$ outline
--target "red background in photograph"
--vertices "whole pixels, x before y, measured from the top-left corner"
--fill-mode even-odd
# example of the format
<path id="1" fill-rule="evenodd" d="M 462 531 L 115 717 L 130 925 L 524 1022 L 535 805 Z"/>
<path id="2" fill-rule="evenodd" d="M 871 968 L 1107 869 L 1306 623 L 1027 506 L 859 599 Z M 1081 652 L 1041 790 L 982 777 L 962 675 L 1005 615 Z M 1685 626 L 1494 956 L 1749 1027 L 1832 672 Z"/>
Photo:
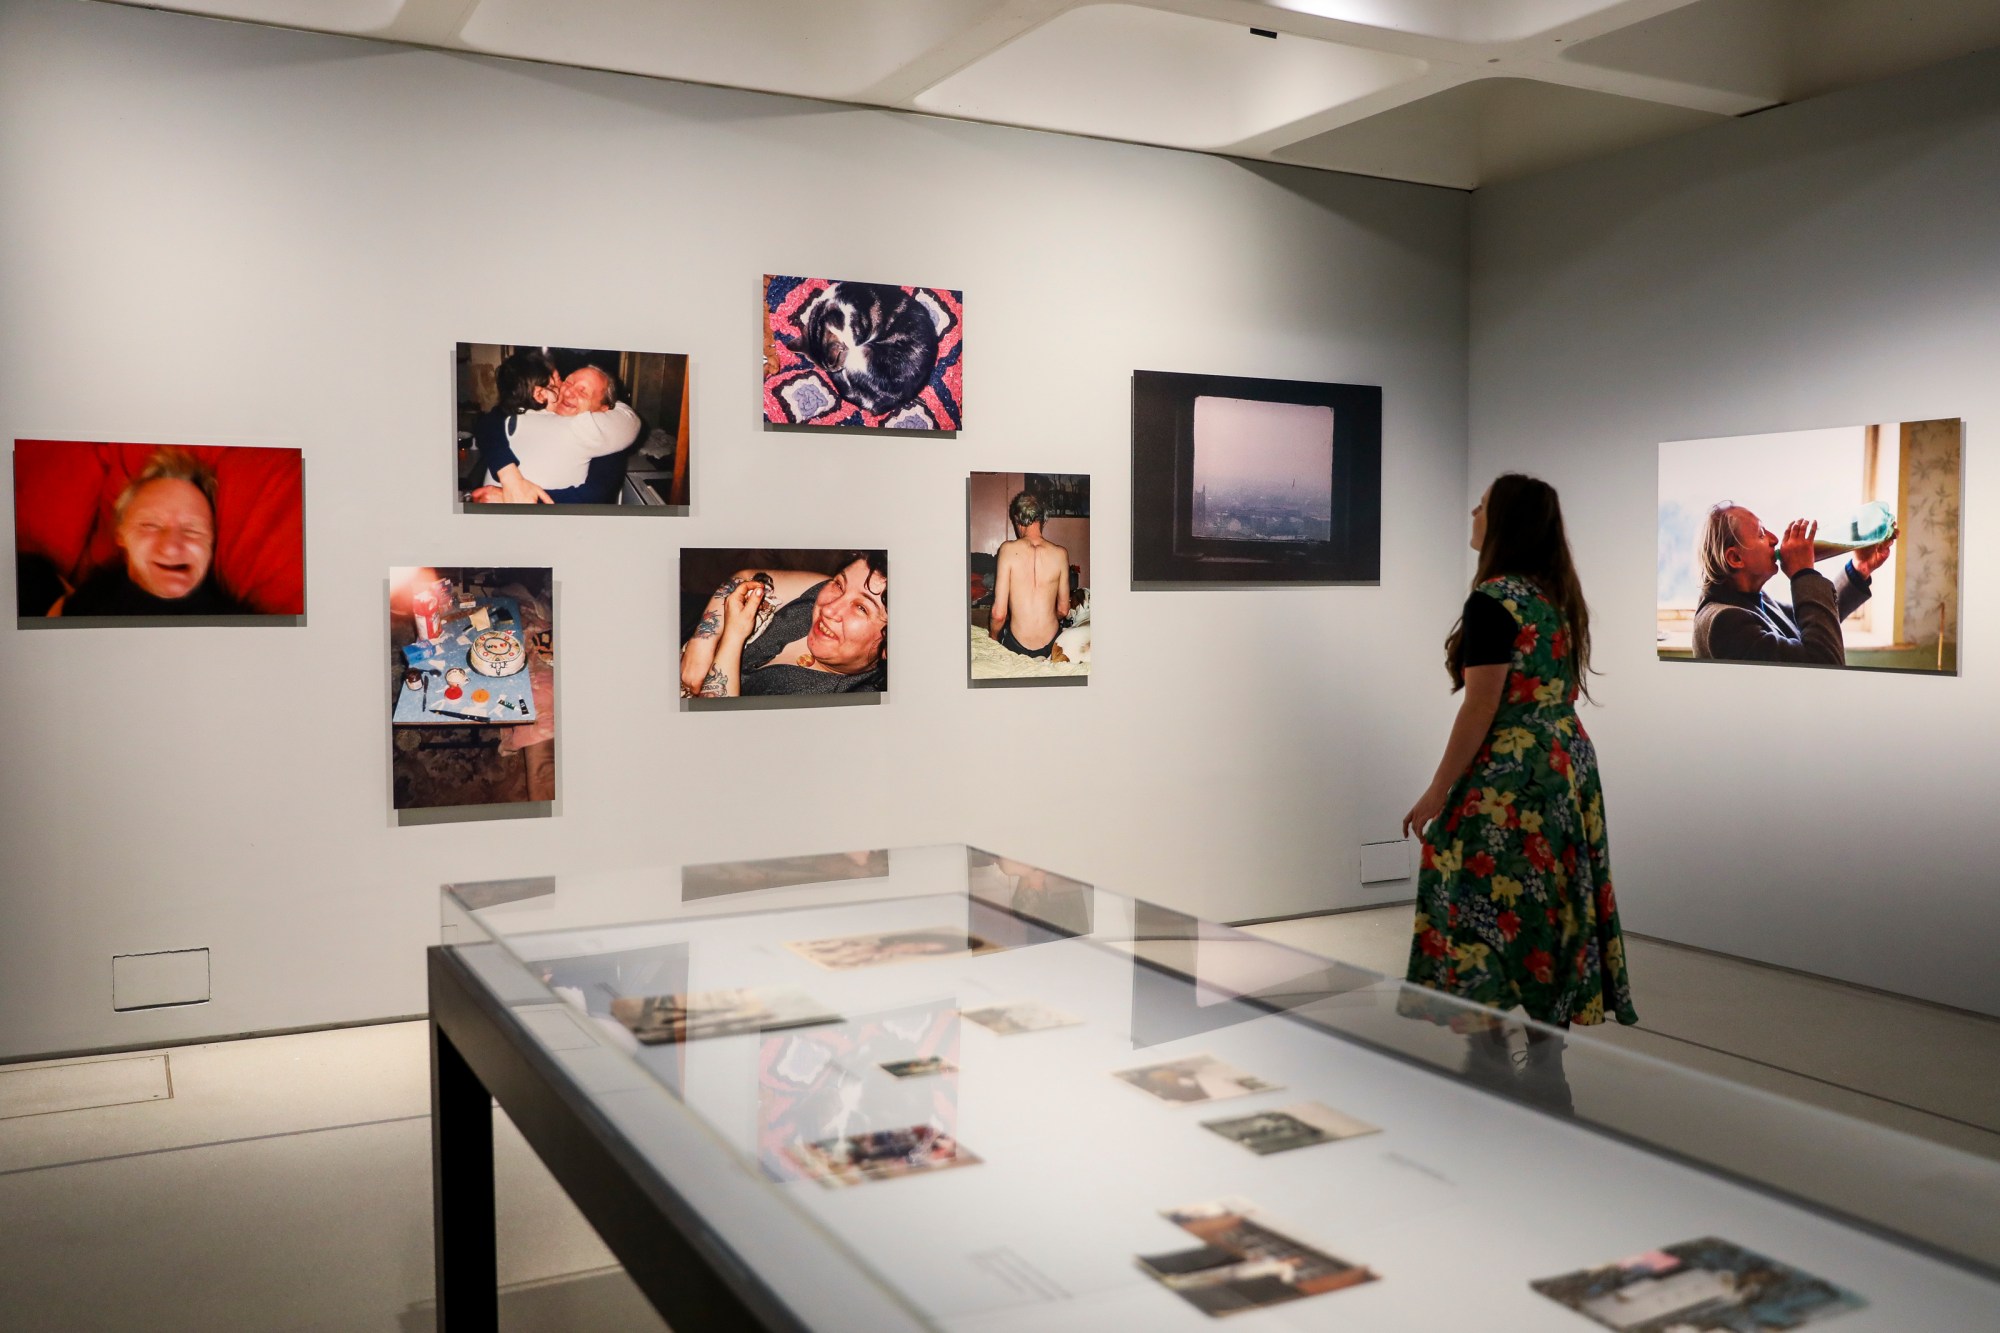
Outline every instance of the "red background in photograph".
<path id="1" fill-rule="evenodd" d="M 297 615 L 304 614 L 304 557 L 301 450 L 257 447 L 181 446 L 217 472 L 217 540 L 213 572 L 223 588 L 255 613 Z M 113 505 L 123 489 L 160 445 L 23 440 L 14 446 L 16 551 L 48 557 L 73 587 L 102 564 L 120 559 Z"/>

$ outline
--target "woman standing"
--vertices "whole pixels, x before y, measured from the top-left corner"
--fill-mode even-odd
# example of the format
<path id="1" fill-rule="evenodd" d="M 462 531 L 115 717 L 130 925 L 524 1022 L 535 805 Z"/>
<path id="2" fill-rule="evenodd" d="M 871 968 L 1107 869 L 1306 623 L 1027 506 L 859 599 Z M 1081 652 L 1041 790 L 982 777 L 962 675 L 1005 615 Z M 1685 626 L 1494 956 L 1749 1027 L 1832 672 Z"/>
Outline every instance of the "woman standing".
<path id="1" fill-rule="evenodd" d="M 1636 1023 L 1607 857 L 1603 804 L 1594 751 L 1573 707 L 1589 668 L 1588 612 L 1569 552 L 1556 491 L 1538 479 L 1511 473 L 1497 477 L 1473 512 L 1472 546 L 1479 551 L 1478 572 L 1460 621 L 1446 641 L 1447 668 L 1464 697 L 1435 778 L 1404 819 L 1404 833 L 1420 832 L 1423 850 L 1409 981 L 1503 1011 L 1518 1007 L 1547 1024 Z"/>

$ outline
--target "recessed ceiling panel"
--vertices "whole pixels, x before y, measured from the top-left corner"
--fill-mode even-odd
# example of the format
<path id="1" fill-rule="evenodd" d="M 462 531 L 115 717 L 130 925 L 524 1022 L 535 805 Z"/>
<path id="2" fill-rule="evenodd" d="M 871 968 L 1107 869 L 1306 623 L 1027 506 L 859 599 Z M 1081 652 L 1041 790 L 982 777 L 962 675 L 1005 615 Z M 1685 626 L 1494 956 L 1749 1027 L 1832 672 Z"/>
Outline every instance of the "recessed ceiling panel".
<path id="1" fill-rule="evenodd" d="M 837 99 L 852 98 L 991 12 L 990 0 L 840 0 L 563 0 L 483 0 L 460 32 L 463 46 L 498 54 L 693 81 Z"/>
<path id="2" fill-rule="evenodd" d="M 1992 0 L 1926 0 L 1921 4 L 1892 4 L 1877 0 L 1701 0 L 1578 44 L 1566 51 L 1564 58 L 1615 71 L 1763 95 L 1772 102 L 1788 102 L 1891 75 L 2000 44 L 2000 4 Z"/>
<path id="3" fill-rule="evenodd" d="M 1520 40 L 1625 4 L 1628 0 L 1254 0 L 1270 8 L 1417 35 L 1466 42 L 1504 42 Z"/>
<path id="4" fill-rule="evenodd" d="M 1592 91 L 1509 78 L 1473 81 L 1298 142 L 1271 153 L 1275 159 L 1298 164 L 1469 189 L 1492 184 L 1701 127 L 1726 117 Z"/>
<path id="5" fill-rule="evenodd" d="M 374 32 L 395 20 L 404 6 L 404 0 L 142 0 L 118 0 L 144 7 L 318 31 L 349 34 Z"/>
<path id="6" fill-rule="evenodd" d="M 1114 3 L 1088 6 L 1061 15 L 934 86 L 914 99 L 918 108 L 947 115 L 1191 148 L 1217 149 L 1417 76 L 1427 67 L 1423 61 L 1288 35 L 1275 39 L 1254 35 L 1249 27 Z"/>

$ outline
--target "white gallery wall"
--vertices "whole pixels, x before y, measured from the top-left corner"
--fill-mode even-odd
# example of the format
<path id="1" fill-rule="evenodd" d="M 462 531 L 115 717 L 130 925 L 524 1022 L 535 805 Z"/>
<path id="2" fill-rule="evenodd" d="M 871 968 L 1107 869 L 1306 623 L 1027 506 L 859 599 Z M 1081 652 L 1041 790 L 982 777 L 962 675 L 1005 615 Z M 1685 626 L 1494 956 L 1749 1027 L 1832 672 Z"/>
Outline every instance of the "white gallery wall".
<path id="1" fill-rule="evenodd" d="M 1358 845 L 1387 837 L 1427 776 L 1450 720 L 1439 647 L 1465 579 L 1467 197 L 1454 192 L 968 124 L 252 27 L 75 0 L 4 0 L 0 19 L 0 435 L 17 438 L 277 445 L 305 451 L 308 605 L 305 627 L 0 629 L 0 1057 L 419 1013 L 441 881 L 954 840 L 973 841 L 1189 910 L 1233 920 L 1409 895 L 1409 884 L 1360 885 Z M 1383 576 L 1378 587 L 1134 593 L 1129 586 L 1129 375 L 1137 368 L 1369 383 L 1385 388 Z M 390 808 L 386 571 L 414 563 L 553 566 L 557 580 L 558 798 L 549 817 L 401 826 Z M 692 355 L 693 501 L 689 515 L 461 515 L 452 509 L 453 345 L 460 340 L 602 346 Z M 885 546 L 893 564 L 893 690 L 881 705 L 687 713 L 675 696 L 677 547 Z M 965 430 L 949 439 L 765 432 L 760 423 L 760 276 L 769 271 L 960 287 L 966 309 Z M 971 470 L 1088 472 L 1094 479 L 1095 661 L 1087 688 L 966 688 L 964 490 Z M 112 1013 L 113 954 L 209 947 L 214 1000 L 204 1006 Z"/>
<path id="2" fill-rule="evenodd" d="M 1592 613 L 1602 707 L 1585 715 L 1603 760 L 1612 854 L 1627 928 L 1969 1008 L 2000 1014 L 2000 867 L 1995 753 L 2000 734 L 2000 490 L 1993 449 L 2000 432 L 2000 51 L 1727 124 L 1598 162 L 1479 192 L 1474 205 L 1470 482 L 1476 491 L 1502 469 L 1535 471 L 1562 490 Z M 1654 660 L 1655 504 L 1659 441 L 1962 416 L 1965 421 L 1960 675 L 1951 678 Z M 1632 978 L 1643 1018 L 1646 977 Z"/>

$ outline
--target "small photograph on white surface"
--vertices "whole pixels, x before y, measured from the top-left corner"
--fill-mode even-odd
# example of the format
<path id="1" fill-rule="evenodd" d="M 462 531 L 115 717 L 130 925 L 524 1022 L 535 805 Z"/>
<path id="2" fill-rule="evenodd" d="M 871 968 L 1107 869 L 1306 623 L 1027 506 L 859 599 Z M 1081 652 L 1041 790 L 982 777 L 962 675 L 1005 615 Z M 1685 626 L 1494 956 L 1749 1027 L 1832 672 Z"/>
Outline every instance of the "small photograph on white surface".
<path id="1" fill-rule="evenodd" d="M 1378 1132 L 1379 1127 L 1360 1121 L 1317 1102 L 1306 1102 L 1275 1110 L 1201 1122 L 1204 1127 L 1259 1155 L 1269 1155 Z"/>
<path id="2" fill-rule="evenodd" d="M 1240 1201 L 1229 1200 L 1168 1211 L 1164 1216 L 1203 1242 L 1195 1248 L 1137 1257 L 1141 1268 L 1174 1293 L 1211 1317 L 1241 1313 L 1361 1285 L 1376 1279 L 1369 1268 L 1347 1262 L 1295 1239 L 1255 1216 L 1254 1210 Z"/>
<path id="3" fill-rule="evenodd" d="M 963 1011 L 963 1017 L 1002 1036 L 1014 1035 L 1078 1025 L 1082 1020 L 1034 1001 L 1024 1001 Z"/>
<path id="4" fill-rule="evenodd" d="M 1115 1072 L 1115 1077 L 1162 1101 L 1177 1104 L 1195 1104 L 1244 1095 L 1280 1090 L 1283 1085 L 1266 1081 L 1227 1065 L 1206 1054 Z"/>
<path id="5" fill-rule="evenodd" d="M 1628 1333 L 1760 1333 L 1764 1330 L 1790 1330 L 1861 1307 L 1866 1303 L 1853 1292 L 1722 1239 L 1707 1237 L 1669 1246 L 1590 1269 L 1532 1282 L 1533 1289 L 1605 1326 Z"/>
<path id="6" fill-rule="evenodd" d="M 872 1131 L 793 1147 L 792 1156 L 803 1173 L 831 1189 L 979 1163 L 982 1159 L 958 1144 L 955 1137 L 932 1123 L 905 1128 Z"/>
<path id="7" fill-rule="evenodd" d="M 777 1181 L 799 1179 L 798 1151 L 808 1145 L 874 1130 L 894 1130 L 925 1123 L 951 1135 L 957 1124 L 957 1079 L 942 1078 L 882 1079 L 875 1068 L 933 1061 L 952 1069 L 958 1057 L 960 1024 L 955 1000 L 942 999 L 848 1018 L 840 1023 L 772 1033 L 763 1039 L 758 1061 L 757 1157 L 766 1174 Z"/>
<path id="8" fill-rule="evenodd" d="M 882 1063 L 877 1066 L 898 1079 L 926 1077 L 957 1072 L 957 1066 L 942 1057 L 930 1056 Z"/>
<path id="9" fill-rule="evenodd" d="M 790 942 L 785 947 L 824 969 L 844 971 L 893 963 L 973 956 L 997 951 L 1000 947 L 958 926 L 939 926 L 916 929 L 865 933 L 851 936 Z"/>
<path id="10" fill-rule="evenodd" d="M 841 1017 L 796 988 L 729 989 L 613 1000 L 611 1015 L 626 1026 L 642 1044 L 672 1043 L 839 1022 Z"/>

